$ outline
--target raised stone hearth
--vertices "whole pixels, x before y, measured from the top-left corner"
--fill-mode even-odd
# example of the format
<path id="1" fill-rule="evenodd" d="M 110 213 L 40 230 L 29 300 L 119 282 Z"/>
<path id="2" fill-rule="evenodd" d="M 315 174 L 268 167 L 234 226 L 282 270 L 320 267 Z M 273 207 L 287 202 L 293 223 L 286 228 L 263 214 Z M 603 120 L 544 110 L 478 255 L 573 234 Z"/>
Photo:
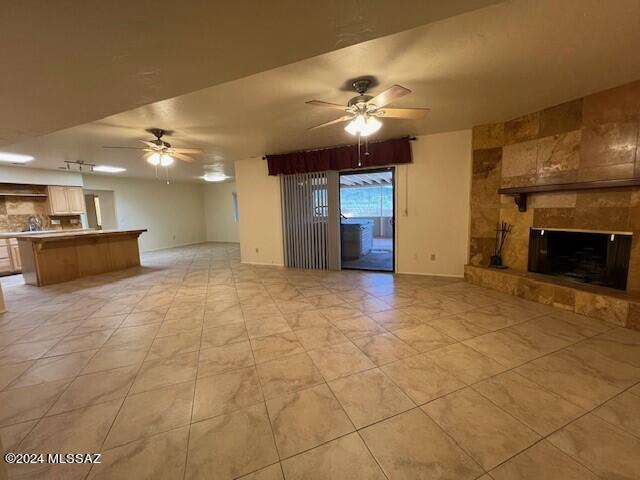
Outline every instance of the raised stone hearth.
<path id="1" fill-rule="evenodd" d="M 465 279 L 470 283 L 520 297 L 521 298 L 552 306 L 611 323 L 636 330 L 640 330 L 640 296 L 617 291 L 607 288 L 584 284 L 577 284 L 560 278 L 522 271 L 510 270 L 498 270 L 483 266 L 465 265 Z"/>
<path id="2" fill-rule="evenodd" d="M 631 327 L 640 323 L 635 317 L 634 303 L 625 299 L 640 297 L 640 188 L 630 181 L 627 187 L 528 193 L 527 211 L 519 211 L 512 195 L 499 195 L 498 189 L 632 179 L 640 178 L 640 149 L 639 134 L 640 112 L 640 80 L 623 86 L 597 93 L 504 122 L 474 127 L 469 263 L 477 268 L 468 268 L 467 276 L 470 281 L 518 295 Z M 606 289 L 598 292 L 588 285 L 578 286 L 572 282 L 528 273 L 531 229 L 544 230 L 623 232 L 632 236 L 626 284 L 615 281 L 617 288 L 627 288 L 619 294 Z M 488 265 L 495 243 L 495 232 L 498 221 L 512 224 L 512 231 L 502 253 L 503 263 L 510 268 L 507 272 L 488 271 L 482 268 Z"/>

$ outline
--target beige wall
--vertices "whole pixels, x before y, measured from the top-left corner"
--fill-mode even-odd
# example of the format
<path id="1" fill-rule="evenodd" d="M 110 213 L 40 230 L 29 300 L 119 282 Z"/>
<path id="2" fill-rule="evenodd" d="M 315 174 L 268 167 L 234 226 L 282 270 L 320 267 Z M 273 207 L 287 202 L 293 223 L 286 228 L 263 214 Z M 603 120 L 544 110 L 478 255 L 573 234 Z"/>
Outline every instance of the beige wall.
<path id="1" fill-rule="evenodd" d="M 77 172 L 59 171 L 30 168 L 26 166 L 20 167 L 6 166 L 0 165 L 0 182 L 5 183 L 44 185 L 79 186 L 83 186 L 83 179 L 81 174 Z"/>
<path id="2" fill-rule="evenodd" d="M 396 263 L 396 272 L 452 276 L 463 276 L 468 254 L 469 210 L 469 201 L 471 177 L 471 129 L 453 132 L 422 136 L 412 143 L 413 163 L 407 166 L 398 166 L 396 170 Z M 435 260 L 430 259 L 435 254 Z"/>
<path id="3" fill-rule="evenodd" d="M 236 184 L 239 206 L 239 227 L 241 246 L 241 259 L 243 263 L 275 265 L 283 265 L 283 250 L 282 227 L 279 178 L 268 176 L 266 162 L 259 158 L 235 161 Z"/>
<path id="4" fill-rule="evenodd" d="M 397 272 L 410 273 L 455 276 L 463 276 L 464 266 L 467 261 L 469 230 L 469 198 L 471 175 L 471 130 L 460 131 L 419 137 L 412 145 L 414 163 L 409 166 L 398 166 L 396 175 L 397 245 Z M 283 264 L 282 229 L 279 182 L 277 177 L 268 177 L 265 162 L 260 159 L 249 159 L 236 162 L 236 172 L 240 217 L 240 230 L 242 261 L 246 263 Z M 430 260 L 433 253 L 436 260 Z"/>
<path id="5" fill-rule="evenodd" d="M 149 231 L 140 236 L 140 248 L 144 251 L 202 242 L 206 240 L 203 192 L 203 185 L 199 184 L 174 182 L 168 185 L 161 180 L 146 180 L 108 176 L 84 175 L 84 188 L 90 190 L 112 190 L 114 194 L 118 229 L 147 228 Z"/>
<path id="6" fill-rule="evenodd" d="M 204 186 L 204 209 L 206 228 L 206 237 L 207 241 L 218 242 L 240 242 L 239 226 L 234 217 L 233 199 L 232 195 L 236 190 L 236 182 L 227 182 L 229 183 L 208 184 Z"/>

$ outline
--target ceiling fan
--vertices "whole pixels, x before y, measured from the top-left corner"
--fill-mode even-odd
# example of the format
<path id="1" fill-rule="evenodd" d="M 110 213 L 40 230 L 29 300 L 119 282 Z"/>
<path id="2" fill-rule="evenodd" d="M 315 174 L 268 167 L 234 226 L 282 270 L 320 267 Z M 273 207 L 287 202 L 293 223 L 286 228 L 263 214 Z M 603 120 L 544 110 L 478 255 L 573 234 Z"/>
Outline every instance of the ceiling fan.
<path id="1" fill-rule="evenodd" d="M 156 138 L 152 140 L 139 140 L 147 146 L 145 147 L 111 146 L 103 146 L 103 148 L 113 148 L 141 150 L 145 152 L 142 157 L 146 159 L 151 165 L 167 167 L 171 165 L 175 159 L 187 162 L 194 162 L 190 155 L 194 155 L 203 153 L 202 149 L 194 148 L 180 148 L 172 147 L 171 144 L 161 139 L 166 135 L 171 135 L 173 131 L 156 128 L 150 128 L 145 130 L 155 136 Z"/>
<path id="2" fill-rule="evenodd" d="M 336 119 L 313 127 L 308 130 L 313 130 L 335 124 L 349 121 L 345 128 L 349 134 L 365 137 L 378 131 L 382 125 L 380 118 L 390 118 L 418 120 L 424 117 L 431 109 L 425 108 L 386 108 L 387 105 L 408 94 L 412 91 L 396 84 L 374 97 L 366 93 L 372 85 L 372 80 L 368 78 L 361 78 L 352 82 L 352 86 L 358 95 L 350 99 L 346 106 L 318 100 L 312 100 L 305 103 L 312 105 L 329 108 L 346 112 L 346 114 Z"/>

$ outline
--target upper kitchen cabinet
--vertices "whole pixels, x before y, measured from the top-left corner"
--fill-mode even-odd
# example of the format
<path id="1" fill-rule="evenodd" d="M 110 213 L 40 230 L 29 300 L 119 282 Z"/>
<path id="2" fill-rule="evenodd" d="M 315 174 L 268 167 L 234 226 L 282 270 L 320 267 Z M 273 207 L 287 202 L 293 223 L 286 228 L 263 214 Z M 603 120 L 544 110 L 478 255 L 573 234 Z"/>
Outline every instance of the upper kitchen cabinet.
<path id="1" fill-rule="evenodd" d="M 84 195 L 81 187 L 48 186 L 48 197 L 49 215 L 76 215 L 85 213 Z"/>

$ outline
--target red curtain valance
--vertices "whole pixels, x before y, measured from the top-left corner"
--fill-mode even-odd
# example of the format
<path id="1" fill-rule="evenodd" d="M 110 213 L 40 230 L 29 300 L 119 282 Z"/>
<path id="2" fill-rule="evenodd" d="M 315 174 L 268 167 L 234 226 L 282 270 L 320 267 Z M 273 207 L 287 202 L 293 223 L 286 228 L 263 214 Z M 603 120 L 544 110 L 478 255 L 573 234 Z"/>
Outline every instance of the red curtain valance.
<path id="1" fill-rule="evenodd" d="M 332 170 L 339 170 L 365 168 L 395 164 L 402 164 L 411 163 L 412 156 L 409 136 L 403 138 L 369 143 L 368 148 L 369 155 L 365 155 L 365 148 L 362 144 L 360 159 L 361 166 L 359 166 L 358 149 L 357 145 L 342 146 L 317 150 L 301 151 L 284 154 L 266 155 L 269 175 L 302 173 Z"/>

